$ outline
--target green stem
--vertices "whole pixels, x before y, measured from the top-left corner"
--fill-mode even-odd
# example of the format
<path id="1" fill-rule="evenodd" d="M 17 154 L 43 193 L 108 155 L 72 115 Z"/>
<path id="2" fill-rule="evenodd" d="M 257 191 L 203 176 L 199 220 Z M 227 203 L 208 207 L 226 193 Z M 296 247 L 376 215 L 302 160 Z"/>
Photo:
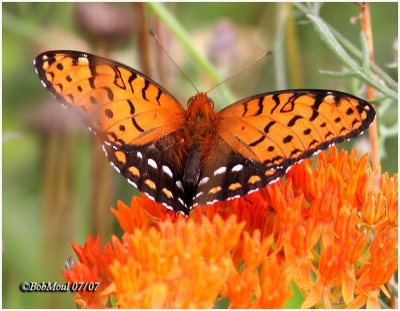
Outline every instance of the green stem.
<path id="1" fill-rule="evenodd" d="M 337 31 L 318 16 L 318 11 L 314 6 L 316 5 L 314 4 L 305 5 L 300 3 L 295 3 L 296 7 L 305 14 L 308 19 L 312 22 L 322 38 L 328 45 L 331 50 L 359 79 L 375 88 L 387 96 L 397 100 L 397 83 L 378 66 L 373 63 L 369 64 L 369 68 L 362 68 L 352 59 L 348 53 L 350 53 L 359 60 L 363 61 L 365 57 L 362 52 L 353 45 Z M 378 75 L 379 79 L 371 74 L 370 69 Z M 382 81 L 387 82 L 383 85 Z"/>
<path id="2" fill-rule="evenodd" d="M 346 38 L 330 25 L 327 25 L 329 29 L 340 43 L 346 48 L 347 52 L 351 54 L 357 58 L 358 60 L 362 60 L 363 56 L 361 51 L 355 46 Z M 393 89 L 397 89 L 398 86 L 396 82 L 383 70 L 377 65 L 375 63 L 371 63 L 370 66 L 371 70 L 374 72 Z"/>
<path id="3" fill-rule="evenodd" d="M 333 53 L 352 71 L 357 75 L 359 79 L 373 87 L 389 97 L 397 100 L 397 93 L 389 88 L 384 84 L 383 84 L 371 74 L 369 70 L 366 70 L 358 65 L 347 53 L 339 43 L 330 31 L 322 19 L 314 15 L 308 14 L 307 17 L 313 22 L 321 37 L 328 45 Z"/>

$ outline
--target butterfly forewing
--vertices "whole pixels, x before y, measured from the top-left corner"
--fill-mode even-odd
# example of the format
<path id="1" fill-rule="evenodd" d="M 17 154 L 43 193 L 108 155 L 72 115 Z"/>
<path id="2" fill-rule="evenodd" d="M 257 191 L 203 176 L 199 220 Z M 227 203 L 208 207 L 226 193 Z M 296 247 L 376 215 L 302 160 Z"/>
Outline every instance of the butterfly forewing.
<path id="1" fill-rule="evenodd" d="M 127 144 L 133 144 L 137 145 L 144 144 L 154 141 L 178 129 L 182 128 L 184 119 L 184 109 L 166 90 L 142 74 L 124 65 L 99 57 L 84 53 L 68 51 L 54 51 L 41 54 L 35 60 L 35 67 L 43 84 L 63 103 L 76 108 L 83 114 L 87 123 L 101 138 L 116 146 Z"/>
<path id="2" fill-rule="evenodd" d="M 227 142 L 230 147 L 243 155 L 263 164 L 267 169 L 279 166 L 287 166 L 318 151 L 343 140 L 357 135 L 367 128 L 374 118 L 375 114 L 371 105 L 363 100 L 341 92 L 318 90 L 294 90 L 263 94 L 242 100 L 224 109 L 218 114 L 219 120 L 217 130 L 220 136 Z"/>

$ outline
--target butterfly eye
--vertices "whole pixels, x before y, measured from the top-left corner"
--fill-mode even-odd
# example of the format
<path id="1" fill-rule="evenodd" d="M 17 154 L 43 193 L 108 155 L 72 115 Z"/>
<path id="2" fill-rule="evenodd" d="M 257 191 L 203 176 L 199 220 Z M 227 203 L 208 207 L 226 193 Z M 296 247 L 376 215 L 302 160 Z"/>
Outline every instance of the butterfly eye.
<path id="1" fill-rule="evenodd" d="M 195 96 L 192 97 L 188 100 L 187 107 L 189 107 L 195 99 Z"/>

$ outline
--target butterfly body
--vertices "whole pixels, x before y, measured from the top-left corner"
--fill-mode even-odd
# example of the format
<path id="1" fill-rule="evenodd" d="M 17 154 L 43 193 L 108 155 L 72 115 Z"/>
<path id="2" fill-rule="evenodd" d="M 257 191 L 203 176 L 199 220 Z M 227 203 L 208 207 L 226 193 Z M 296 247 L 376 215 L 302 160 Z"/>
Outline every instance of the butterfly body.
<path id="1" fill-rule="evenodd" d="M 153 199 L 169 208 L 187 215 L 196 206 L 239 197 L 261 188 L 282 176 L 291 165 L 331 145 L 358 135 L 370 125 L 376 115 L 373 107 L 364 100 L 342 92 L 326 90 L 289 90 L 265 93 L 240 100 L 216 113 L 213 102 L 205 93 L 198 93 L 188 101 L 187 110 L 161 86 L 143 74 L 122 64 L 97 56 L 75 51 L 51 51 L 40 54 L 34 61 L 35 68 L 43 84 L 63 105 L 78 110 L 87 124 L 102 142 L 104 151 L 113 167 L 133 185 Z"/>
<path id="2" fill-rule="evenodd" d="M 213 108 L 213 103 L 209 97 L 204 93 L 198 93 L 188 101 L 187 108 L 185 115 L 185 124 L 183 129 L 184 133 L 184 141 L 188 143 L 184 146 L 188 146 L 188 155 L 185 162 L 183 180 L 185 191 L 186 192 L 192 193 L 191 189 L 195 189 L 197 185 L 202 167 L 205 163 L 209 149 L 209 146 L 212 145 L 216 132 L 215 133 L 217 115 Z"/>

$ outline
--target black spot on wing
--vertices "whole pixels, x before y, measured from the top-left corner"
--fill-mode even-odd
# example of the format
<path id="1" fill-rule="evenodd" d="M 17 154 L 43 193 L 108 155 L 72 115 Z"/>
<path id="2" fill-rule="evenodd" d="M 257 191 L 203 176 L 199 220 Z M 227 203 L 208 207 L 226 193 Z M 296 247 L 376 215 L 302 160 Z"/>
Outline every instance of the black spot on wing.
<path id="1" fill-rule="evenodd" d="M 293 137 L 292 135 L 287 135 L 285 138 L 284 136 L 283 143 L 286 144 L 292 141 Z"/>
<path id="2" fill-rule="evenodd" d="M 112 110 L 111 110 L 107 108 L 104 112 L 105 112 L 106 117 L 110 119 L 113 118 L 113 114 Z"/>
<path id="3" fill-rule="evenodd" d="M 310 121 L 314 121 L 319 115 L 319 108 L 323 101 L 325 97 L 325 95 L 323 94 L 317 93 L 314 100 L 314 104 L 311 107 L 313 111 L 311 116 L 309 119 Z"/>
<path id="4" fill-rule="evenodd" d="M 137 74 L 132 72 L 131 71 L 131 75 L 128 79 L 128 82 L 131 89 L 132 95 L 134 92 L 134 88 L 133 90 L 132 82 L 137 78 Z"/>
<path id="5" fill-rule="evenodd" d="M 148 88 L 150 84 L 150 83 L 146 78 L 145 80 L 145 84 L 142 90 L 142 97 L 146 100 L 148 101 L 147 94 L 146 96 L 146 91 Z"/>
<path id="6" fill-rule="evenodd" d="M 158 93 L 156 99 L 156 100 L 159 106 L 160 104 L 161 106 L 159 99 L 160 101 L 160 98 L 162 94 L 162 90 L 160 89 L 158 89 Z"/>
<path id="7" fill-rule="evenodd" d="M 302 116 L 297 115 L 295 116 L 291 119 L 289 121 L 287 124 L 288 127 L 293 127 L 295 125 L 296 121 L 303 118 Z"/>
<path id="8" fill-rule="evenodd" d="M 108 99 L 111 101 L 112 101 L 114 97 L 113 92 L 111 89 L 112 88 L 106 87 L 102 87 L 102 89 L 104 89 L 106 91 Z"/>
<path id="9" fill-rule="evenodd" d="M 258 100 L 257 106 L 258 104 L 258 109 L 254 116 L 258 116 L 258 115 L 262 114 L 264 106 L 263 105 L 263 101 L 264 97 L 260 97 Z"/>
<path id="10" fill-rule="evenodd" d="M 272 108 L 270 113 L 273 114 L 275 110 L 280 104 L 280 99 L 278 94 L 274 94 L 272 97 L 273 101 L 274 99 L 275 104 L 273 108 Z"/>
<path id="11" fill-rule="evenodd" d="M 264 131 L 267 135 L 269 132 L 269 131 L 271 128 L 276 122 L 277 121 L 273 121 L 273 120 L 269 122 L 264 128 Z"/>
<path id="12" fill-rule="evenodd" d="M 265 140 L 265 136 L 261 136 L 261 137 L 248 145 L 251 147 L 253 147 L 257 145 L 263 141 Z"/>
<path id="13" fill-rule="evenodd" d="M 245 102 L 243 103 L 244 111 L 242 115 L 243 116 L 245 116 L 247 114 L 248 110 L 248 102 Z"/>
<path id="14" fill-rule="evenodd" d="M 134 127 L 140 132 L 144 132 L 144 129 L 140 127 L 140 126 L 137 122 L 134 116 L 135 114 L 135 109 L 134 105 L 131 100 L 128 99 L 127 101 L 130 108 L 131 120 Z"/>

